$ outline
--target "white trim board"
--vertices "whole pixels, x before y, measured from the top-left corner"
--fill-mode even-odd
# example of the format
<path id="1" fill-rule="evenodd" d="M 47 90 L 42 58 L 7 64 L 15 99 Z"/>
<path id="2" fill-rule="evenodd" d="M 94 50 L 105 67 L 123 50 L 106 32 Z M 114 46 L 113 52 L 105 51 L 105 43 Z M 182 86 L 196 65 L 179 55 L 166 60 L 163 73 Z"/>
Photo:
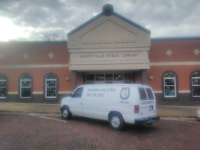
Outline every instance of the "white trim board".
<path id="1" fill-rule="evenodd" d="M 0 68 L 11 68 L 9 69 L 16 68 L 60 68 L 65 67 L 63 68 L 69 67 L 69 64 L 46 64 L 44 65 L 0 65 Z"/>
<path id="2" fill-rule="evenodd" d="M 169 66 L 182 65 L 200 65 L 200 61 L 196 62 L 152 62 L 151 61 L 150 66 Z"/>
<path id="3" fill-rule="evenodd" d="M 178 93 L 190 93 L 192 91 L 188 90 L 179 90 Z M 164 93 L 161 91 L 154 91 L 154 93 Z"/>

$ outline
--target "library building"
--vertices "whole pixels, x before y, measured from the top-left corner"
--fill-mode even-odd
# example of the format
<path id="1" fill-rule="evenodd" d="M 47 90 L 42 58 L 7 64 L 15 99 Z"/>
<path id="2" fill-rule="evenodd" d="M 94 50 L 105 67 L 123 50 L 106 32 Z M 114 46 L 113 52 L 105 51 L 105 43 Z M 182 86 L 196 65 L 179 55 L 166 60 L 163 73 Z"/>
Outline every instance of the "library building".
<path id="1" fill-rule="evenodd" d="M 200 37 L 175 37 L 151 38 L 151 31 L 115 12 L 112 4 L 107 4 L 102 7 L 102 12 L 71 31 L 67 35 L 69 40 L 65 41 L 32 41 L 0 42 L 0 102 L 49 103 L 60 103 L 61 99 L 69 94 L 78 86 L 84 84 L 141 84 L 151 86 L 154 92 L 157 100 L 157 105 L 184 106 L 200 106 Z"/>

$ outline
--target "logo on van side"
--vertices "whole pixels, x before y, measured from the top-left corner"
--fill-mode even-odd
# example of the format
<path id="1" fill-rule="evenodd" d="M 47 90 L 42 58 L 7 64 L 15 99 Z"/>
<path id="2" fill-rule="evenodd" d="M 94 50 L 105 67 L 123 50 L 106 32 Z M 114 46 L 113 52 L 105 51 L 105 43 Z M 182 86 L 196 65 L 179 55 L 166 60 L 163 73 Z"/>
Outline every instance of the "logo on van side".
<path id="1" fill-rule="evenodd" d="M 125 100 L 129 98 L 130 94 L 130 88 L 129 87 L 126 87 L 122 88 L 122 89 L 120 93 L 120 95 L 121 99 Z"/>

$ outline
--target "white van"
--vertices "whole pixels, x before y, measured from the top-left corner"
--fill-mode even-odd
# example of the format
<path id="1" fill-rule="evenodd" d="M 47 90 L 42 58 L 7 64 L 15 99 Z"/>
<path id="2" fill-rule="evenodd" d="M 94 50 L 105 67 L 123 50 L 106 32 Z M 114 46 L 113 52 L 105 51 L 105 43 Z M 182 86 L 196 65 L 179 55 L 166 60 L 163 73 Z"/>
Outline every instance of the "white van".
<path id="1" fill-rule="evenodd" d="M 114 129 L 119 130 L 123 127 L 124 123 L 128 123 L 142 125 L 148 125 L 159 120 L 161 118 L 156 115 L 156 100 L 153 92 L 151 88 L 147 86 L 132 84 L 94 84 L 92 85 L 83 85 L 76 88 L 70 96 L 62 99 L 61 104 L 62 117 L 65 119 L 70 119 L 71 116 L 74 115 L 82 116 L 95 119 L 100 119 L 109 121 L 110 126 Z"/>

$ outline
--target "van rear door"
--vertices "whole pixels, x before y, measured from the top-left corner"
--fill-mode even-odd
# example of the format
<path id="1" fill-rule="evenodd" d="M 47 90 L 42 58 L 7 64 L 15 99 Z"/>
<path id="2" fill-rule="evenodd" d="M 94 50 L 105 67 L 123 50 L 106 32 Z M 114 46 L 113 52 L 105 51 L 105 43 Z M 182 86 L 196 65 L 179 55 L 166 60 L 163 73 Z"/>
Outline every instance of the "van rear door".
<path id="1" fill-rule="evenodd" d="M 150 115 L 154 115 L 156 111 L 155 104 L 155 97 L 151 89 L 152 88 L 146 87 L 139 87 L 138 90 L 139 92 L 141 105 L 140 106 L 140 115 L 146 115 L 144 116 Z"/>

